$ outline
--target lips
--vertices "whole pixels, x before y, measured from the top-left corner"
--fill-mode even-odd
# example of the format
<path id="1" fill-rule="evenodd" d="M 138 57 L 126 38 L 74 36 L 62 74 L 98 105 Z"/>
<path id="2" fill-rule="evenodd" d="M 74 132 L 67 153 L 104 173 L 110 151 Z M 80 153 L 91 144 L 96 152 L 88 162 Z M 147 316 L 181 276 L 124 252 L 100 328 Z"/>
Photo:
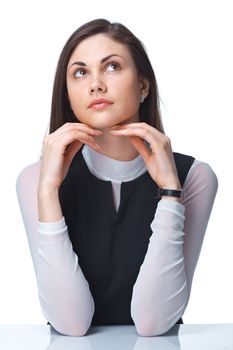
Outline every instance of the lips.
<path id="1" fill-rule="evenodd" d="M 96 106 L 101 105 L 99 106 L 100 108 L 102 104 L 102 108 L 104 106 L 106 106 L 113 103 L 114 102 L 110 102 L 112 101 L 106 99 L 100 98 L 101 99 L 96 99 L 91 102 L 89 106 L 89 108 L 94 107 L 98 107 Z"/>
<path id="2" fill-rule="evenodd" d="M 99 103 L 97 104 L 93 104 L 91 107 L 92 109 L 101 110 L 110 106 L 112 105 L 109 103 Z"/>

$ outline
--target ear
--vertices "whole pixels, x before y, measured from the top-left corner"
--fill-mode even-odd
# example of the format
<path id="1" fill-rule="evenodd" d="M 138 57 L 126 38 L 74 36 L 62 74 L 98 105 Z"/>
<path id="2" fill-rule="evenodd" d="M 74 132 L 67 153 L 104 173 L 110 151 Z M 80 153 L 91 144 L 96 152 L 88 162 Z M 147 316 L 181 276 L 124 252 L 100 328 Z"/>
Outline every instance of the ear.
<path id="1" fill-rule="evenodd" d="M 148 79 L 145 78 L 140 76 L 139 78 L 140 88 L 140 94 L 145 96 L 143 97 L 146 98 L 149 92 L 150 83 L 149 83 Z"/>

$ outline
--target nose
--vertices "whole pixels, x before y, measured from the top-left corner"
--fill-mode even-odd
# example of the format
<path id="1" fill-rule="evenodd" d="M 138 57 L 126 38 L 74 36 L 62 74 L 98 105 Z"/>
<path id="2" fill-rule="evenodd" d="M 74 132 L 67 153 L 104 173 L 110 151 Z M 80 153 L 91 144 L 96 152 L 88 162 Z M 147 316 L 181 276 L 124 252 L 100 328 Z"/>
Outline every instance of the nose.
<path id="1" fill-rule="evenodd" d="M 89 92 L 90 94 L 94 92 L 100 92 L 98 91 L 105 92 L 107 90 L 106 85 L 99 77 L 94 77 L 90 85 Z"/>

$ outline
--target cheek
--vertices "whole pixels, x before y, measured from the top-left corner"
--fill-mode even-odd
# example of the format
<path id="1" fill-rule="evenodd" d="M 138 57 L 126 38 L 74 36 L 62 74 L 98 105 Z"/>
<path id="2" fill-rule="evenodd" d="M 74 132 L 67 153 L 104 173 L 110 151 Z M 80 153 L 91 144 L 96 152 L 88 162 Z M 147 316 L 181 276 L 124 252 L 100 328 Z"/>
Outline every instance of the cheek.
<path id="1" fill-rule="evenodd" d="M 75 84 L 69 83 L 68 85 L 67 83 L 67 88 L 68 94 L 70 99 L 74 99 L 75 97 L 76 95 L 77 97 L 77 87 L 76 89 Z"/>
<path id="2" fill-rule="evenodd" d="M 132 77 L 130 77 L 124 81 L 128 82 L 126 83 L 128 84 L 124 84 L 124 88 L 126 96 L 130 96 L 132 98 L 130 99 L 137 100 L 135 99 L 139 98 L 140 90 L 138 84 L 138 82 Z"/>
<path id="3" fill-rule="evenodd" d="M 127 86 L 125 86 L 124 90 L 122 95 L 124 100 L 127 105 L 132 107 L 133 108 L 138 108 L 140 100 L 139 92 L 138 91 L 135 87 L 135 84 L 131 83 L 133 84 L 127 84 Z"/>
<path id="4" fill-rule="evenodd" d="M 80 109 L 81 108 L 82 110 L 82 105 L 81 101 L 84 101 L 84 98 L 83 100 L 82 95 L 80 89 L 76 89 L 78 88 L 71 84 L 69 85 L 67 85 L 67 91 L 70 102 L 73 110 L 76 111 Z"/>
<path id="5" fill-rule="evenodd" d="M 119 109 L 117 109 L 117 112 L 120 114 L 118 115 L 123 115 L 126 117 L 131 117 L 139 112 L 139 103 L 138 101 L 133 94 L 129 97 L 129 95 L 125 95 L 125 96 L 122 100 L 122 101 L 119 105 Z"/>

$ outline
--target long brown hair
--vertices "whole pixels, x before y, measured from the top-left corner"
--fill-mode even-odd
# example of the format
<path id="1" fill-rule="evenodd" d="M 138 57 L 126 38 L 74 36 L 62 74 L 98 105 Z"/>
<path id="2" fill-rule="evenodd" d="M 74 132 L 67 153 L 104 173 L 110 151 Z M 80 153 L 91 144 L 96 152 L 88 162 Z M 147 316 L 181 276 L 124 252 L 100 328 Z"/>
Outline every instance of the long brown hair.
<path id="1" fill-rule="evenodd" d="M 161 117 L 159 102 L 159 97 L 157 84 L 154 72 L 143 44 L 133 33 L 119 22 L 112 23 L 105 19 L 100 18 L 88 22 L 78 28 L 70 37 L 66 43 L 61 53 L 59 58 L 55 75 L 52 98 L 49 131 L 50 134 L 67 122 L 79 122 L 69 105 L 68 95 L 66 81 L 66 72 L 69 59 L 74 50 L 81 41 L 95 34 L 104 33 L 114 40 L 127 46 L 131 54 L 138 72 L 138 75 L 147 79 L 150 82 L 149 93 L 144 102 L 140 104 L 139 113 L 140 121 L 145 122 L 159 130 L 160 132 L 164 133 Z"/>

